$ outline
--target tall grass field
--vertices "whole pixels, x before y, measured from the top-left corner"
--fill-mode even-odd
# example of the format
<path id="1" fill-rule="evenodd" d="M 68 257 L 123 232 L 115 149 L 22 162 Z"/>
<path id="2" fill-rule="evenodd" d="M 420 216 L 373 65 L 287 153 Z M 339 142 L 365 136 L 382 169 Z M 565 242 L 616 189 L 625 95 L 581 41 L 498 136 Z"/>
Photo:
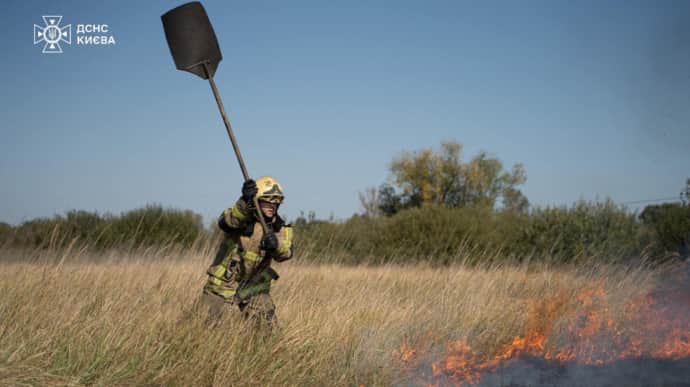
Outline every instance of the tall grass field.
<path id="1" fill-rule="evenodd" d="M 638 265 L 634 267 L 595 263 L 573 266 L 538 263 L 498 263 L 471 266 L 458 263 L 446 268 L 421 265 L 348 266 L 337 264 L 309 264 L 299 258 L 275 266 L 281 277 L 271 290 L 277 309 L 278 325 L 271 333 L 257 332 L 239 316 L 231 316 L 213 327 L 192 307 L 200 295 L 212 253 L 211 246 L 198 249 L 144 249 L 93 253 L 76 249 L 35 250 L 4 248 L 0 250 L 0 385 L 170 385 L 174 386 L 249 385 L 328 385 L 349 386 L 463 384 L 452 371 L 442 372 L 454 342 L 468 343 L 476 351 L 492 357 L 517 337 L 525 336 L 536 327 L 547 327 L 546 348 L 556 346 L 572 312 L 610 314 L 620 320 L 628 301 L 645 295 L 665 280 L 666 270 Z M 583 302 L 579 296 L 590 289 L 598 289 L 600 302 Z"/>

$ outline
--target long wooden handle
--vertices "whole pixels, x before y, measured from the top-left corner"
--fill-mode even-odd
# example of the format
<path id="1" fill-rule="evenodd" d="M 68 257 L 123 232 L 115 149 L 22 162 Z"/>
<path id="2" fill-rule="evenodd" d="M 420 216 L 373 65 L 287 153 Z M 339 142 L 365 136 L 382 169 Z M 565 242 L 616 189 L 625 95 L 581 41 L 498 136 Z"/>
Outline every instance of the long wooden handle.
<path id="1" fill-rule="evenodd" d="M 233 131 L 222 102 L 221 98 L 214 81 L 213 77 L 208 70 L 206 63 L 202 63 L 203 67 L 210 84 L 213 93 L 226 128 L 227 133 L 229 137 L 239 164 L 245 181 L 251 179 L 248 173 Z M 256 210 L 257 216 L 260 222 L 265 235 L 271 232 L 268 227 L 260 208 L 256 197 L 253 197 L 253 203 Z"/>

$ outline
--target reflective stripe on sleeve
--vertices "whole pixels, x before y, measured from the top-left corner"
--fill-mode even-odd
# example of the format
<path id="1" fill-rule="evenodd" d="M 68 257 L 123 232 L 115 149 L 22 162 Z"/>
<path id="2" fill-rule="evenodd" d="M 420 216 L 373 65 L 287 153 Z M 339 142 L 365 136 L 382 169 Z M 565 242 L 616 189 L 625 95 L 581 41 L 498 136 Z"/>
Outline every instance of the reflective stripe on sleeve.
<path id="1" fill-rule="evenodd" d="M 279 248 L 279 253 L 282 255 L 288 255 L 290 252 L 291 247 L 292 243 L 293 232 L 291 227 L 284 227 L 285 234 L 284 239 L 280 245 Z"/>
<path id="2" fill-rule="evenodd" d="M 242 212 L 237 206 L 238 205 L 233 205 L 230 209 L 231 215 L 236 219 L 239 221 L 242 221 L 246 219 L 247 215 Z"/>

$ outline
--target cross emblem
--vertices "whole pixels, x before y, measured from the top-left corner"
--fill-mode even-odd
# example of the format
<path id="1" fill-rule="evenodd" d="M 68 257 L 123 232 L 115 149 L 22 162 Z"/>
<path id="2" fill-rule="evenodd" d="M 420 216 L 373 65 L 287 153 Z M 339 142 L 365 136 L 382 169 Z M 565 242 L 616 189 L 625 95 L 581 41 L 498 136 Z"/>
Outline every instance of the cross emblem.
<path id="1" fill-rule="evenodd" d="M 45 41 L 45 43 L 42 53 L 62 53 L 60 42 L 71 44 L 71 23 L 61 28 L 59 25 L 63 16 L 42 16 L 45 25 L 41 26 L 34 24 L 34 45 Z"/>

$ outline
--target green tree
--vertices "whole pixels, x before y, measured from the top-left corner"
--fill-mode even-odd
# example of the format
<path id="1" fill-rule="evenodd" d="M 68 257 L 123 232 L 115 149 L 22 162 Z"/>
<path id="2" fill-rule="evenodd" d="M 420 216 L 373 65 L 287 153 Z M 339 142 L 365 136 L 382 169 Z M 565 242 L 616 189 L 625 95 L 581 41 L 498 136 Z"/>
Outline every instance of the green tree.
<path id="1" fill-rule="evenodd" d="M 676 203 L 665 203 L 658 205 L 649 205 L 642 211 L 639 217 L 645 225 L 651 228 L 655 234 L 656 240 L 660 248 L 667 252 L 676 252 L 684 256 L 690 256 L 690 206 Z"/>
<path id="2" fill-rule="evenodd" d="M 518 187 L 527 180 L 523 164 L 515 164 L 510 171 L 505 170 L 503 164 L 499 159 L 490 156 L 485 152 L 481 152 L 465 163 L 462 159 L 462 145 L 455 141 L 444 141 L 438 151 L 428 148 L 410 152 L 406 150 L 393 160 L 390 167 L 392 184 L 382 184 L 376 197 L 381 212 L 387 215 L 393 214 L 404 208 L 417 207 L 433 204 L 439 204 L 451 207 L 480 206 L 494 208 L 500 199 L 505 209 L 523 212 L 528 208 L 528 201 Z"/>

